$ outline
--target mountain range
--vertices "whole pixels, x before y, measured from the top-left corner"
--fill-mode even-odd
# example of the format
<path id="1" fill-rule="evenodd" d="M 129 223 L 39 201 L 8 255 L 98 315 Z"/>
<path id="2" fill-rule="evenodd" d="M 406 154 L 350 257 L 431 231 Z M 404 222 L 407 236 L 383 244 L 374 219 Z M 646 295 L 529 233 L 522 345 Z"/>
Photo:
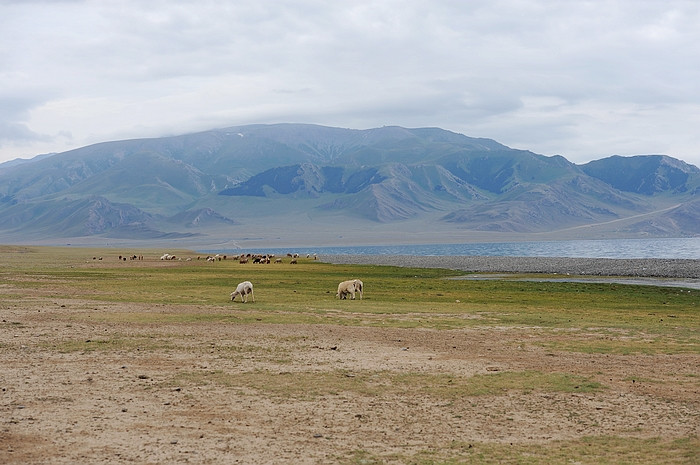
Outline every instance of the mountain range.
<path id="1" fill-rule="evenodd" d="M 691 237 L 700 235 L 700 169 L 667 155 L 613 156 L 577 166 L 561 156 L 544 156 L 525 150 L 515 150 L 490 139 L 474 138 L 437 128 L 405 128 L 393 126 L 360 130 L 301 124 L 239 126 L 171 137 L 105 142 L 61 153 L 0 164 L 0 243 L 79 244 L 129 243 L 134 244 L 177 244 L 185 246 L 332 245 L 635 237 Z"/>

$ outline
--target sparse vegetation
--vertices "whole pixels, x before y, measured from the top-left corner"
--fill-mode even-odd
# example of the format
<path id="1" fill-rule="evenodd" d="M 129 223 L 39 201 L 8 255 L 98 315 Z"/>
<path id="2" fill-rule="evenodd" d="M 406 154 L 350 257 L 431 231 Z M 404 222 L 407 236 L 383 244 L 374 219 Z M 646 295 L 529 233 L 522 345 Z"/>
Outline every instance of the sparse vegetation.
<path id="1" fill-rule="evenodd" d="M 698 362 L 700 335 L 699 293 L 661 287 L 558 282 L 474 281 L 446 279 L 459 274 L 452 270 L 327 264 L 301 258 L 298 264 L 242 265 L 232 259 L 208 263 L 189 250 L 174 253 L 192 261 L 160 262 L 161 251 L 138 251 L 145 261 L 122 260 L 113 250 L 0 246 L 3 267 L 0 271 L 0 354 L 6 362 L 0 370 L 4 401 L 0 426 L 0 457 L 3 463 L 37 462 L 35 454 L 61 453 L 70 458 L 89 457 L 115 461 L 176 461 L 184 449 L 220 459 L 234 449 L 250 460 L 261 439 L 298 460 L 308 451 L 316 462 L 361 464 L 630 463 L 694 463 L 698 447 Z M 338 281 L 361 277 L 366 289 L 362 302 L 334 298 Z M 230 302 L 229 293 L 244 278 L 256 285 L 256 303 Z M 110 445 L 104 450 L 93 449 L 96 440 Z M 139 457 L 130 447 L 134 443 L 144 451 Z M 58 452 L 51 444 L 72 444 Z M 414 292 L 419 281 L 424 291 Z"/>
<path id="2" fill-rule="evenodd" d="M 673 440 L 626 438 L 599 436 L 566 441 L 554 441 L 546 445 L 534 444 L 488 443 L 454 441 L 444 446 L 421 451 L 411 456 L 392 454 L 374 454 L 360 450 L 354 451 L 346 457 L 340 457 L 338 463 L 350 465 L 369 464 L 377 465 L 395 463 L 415 465 L 458 465 L 462 464 L 479 465 L 516 465 L 531 464 L 566 465 L 572 464 L 591 465 L 631 464 L 642 465 L 673 464 L 692 464 L 700 447 L 699 438 L 688 438 Z"/>

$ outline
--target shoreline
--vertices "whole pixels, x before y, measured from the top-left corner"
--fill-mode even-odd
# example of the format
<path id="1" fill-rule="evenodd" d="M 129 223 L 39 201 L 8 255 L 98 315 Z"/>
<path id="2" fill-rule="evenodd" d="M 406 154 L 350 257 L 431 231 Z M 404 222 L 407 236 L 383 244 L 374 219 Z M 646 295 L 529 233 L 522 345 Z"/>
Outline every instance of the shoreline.
<path id="1" fill-rule="evenodd" d="M 425 256 L 403 255 L 347 255 L 335 254 L 318 256 L 320 261 L 336 264 L 361 264 L 424 268 L 442 268 L 477 273 L 523 273 L 556 274 L 584 276 L 647 278 L 668 278 L 700 280 L 700 259 L 661 259 L 653 258 L 631 259 L 583 258 L 557 257 L 515 257 L 493 256 Z"/>

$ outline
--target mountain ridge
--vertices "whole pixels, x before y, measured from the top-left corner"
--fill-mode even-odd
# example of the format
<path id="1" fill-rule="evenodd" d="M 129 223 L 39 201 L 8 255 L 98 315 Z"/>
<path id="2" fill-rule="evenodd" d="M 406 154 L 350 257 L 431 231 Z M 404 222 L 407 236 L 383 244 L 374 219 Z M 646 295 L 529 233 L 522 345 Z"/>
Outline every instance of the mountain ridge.
<path id="1" fill-rule="evenodd" d="M 525 150 L 512 149 L 491 139 L 474 138 L 438 128 L 405 128 L 394 126 L 361 130 L 302 124 L 284 123 L 272 125 L 246 125 L 161 138 L 103 142 L 25 163 L 0 164 L 0 242 L 18 242 L 25 238 L 60 243 L 70 238 L 99 241 L 108 238 L 167 239 L 197 242 L 252 236 L 277 239 L 294 236 L 310 241 L 349 237 L 345 230 L 358 227 L 351 240 L 363 242 L 362 231 L 399 240 L 410 228 L 437 241 L 478 231 L 515 235 L 523 241 L 532 233 L 556 235 L 556 231 L 629 218 L 659 210 L 658 218 L 629 224 L 623 229 L 596 229 L 597 236 L 698 236 L 700 220 L 697 198 L 700 191 L 700 169 L 667 155 L 612 156 L 577 166 L 561 156 L 548 157 Z M 59 219 L 48 212 L 59 211 L 74 222 Z M 100 199 L 103 209 L 96 208 L 95 199 Z"/>

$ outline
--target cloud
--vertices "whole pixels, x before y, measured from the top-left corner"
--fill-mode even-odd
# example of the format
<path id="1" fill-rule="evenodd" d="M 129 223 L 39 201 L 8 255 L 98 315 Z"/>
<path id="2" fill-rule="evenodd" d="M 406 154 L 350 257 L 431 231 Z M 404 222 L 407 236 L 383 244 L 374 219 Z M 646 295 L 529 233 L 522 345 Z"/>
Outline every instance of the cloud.
<path id="1" fill-rule="evenodd" d="M 0 93 L 0 148 L 9 144 L 20 145 L 26 145 L 35 142 L 47 142 L 52 140 L 51 136 L 35 132 L 28 127 L 27 123 L 31 109 L 35 108 L 42 103 L 42 99 L 31 96 L 15 96 L 5 90 Z"/>
<path id="2" fill-rule="evenodd" d="M 0 147 L 2 147 L 4 141 L 10 141 L 14 143 L 18 143 L 37 142 L 37 141 L 46 142 L 52 140 L 51 136 L 42 135 L 30 130 L 25 124 L 9 122 L 4 122 L 0 121 Z"/>
<path id="3" fill-rule="evenodd" d="M 632 154 L 667 149 L 675 156 L 700 165 L 694 114 L 700 114 L 700 68 L 695 65 L 700 51 L 700 4 L 680 0 L 561 2 L 548 0 L 440 1 L 325 2 L 320 0 L 143 2 L 124 0 L 115 2 L 0 2 L 0 86 L 16 98 L 13 110 L 0 110 L 5 145 L 0 150 L 0 160 L 18 155 L 17 142 L 40 153 L 121 137 L 143 137 L 250 123 L 290 121 L 364 128 L 385 125 L 436 126 L 547 154 L 561 154 L 576 161 L 612 153 Z M 52 136 L 63 132 L 70 132 L 74 138 Z"/>

